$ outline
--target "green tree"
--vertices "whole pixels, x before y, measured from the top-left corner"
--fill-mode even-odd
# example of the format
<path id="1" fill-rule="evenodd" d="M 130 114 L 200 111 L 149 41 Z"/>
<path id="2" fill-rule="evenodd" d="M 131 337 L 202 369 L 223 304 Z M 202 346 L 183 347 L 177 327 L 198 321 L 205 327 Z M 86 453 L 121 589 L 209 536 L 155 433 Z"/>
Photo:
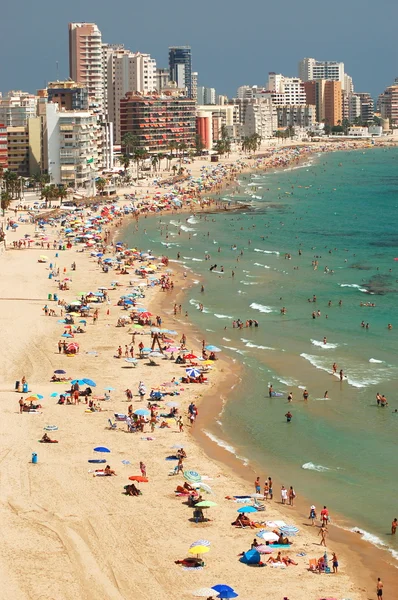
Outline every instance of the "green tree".
<path id="1" fill-rule="evenodd" d="M 8 208 L 11 203 L 12 199 L 11 194 L 6 191 L 2 191 L 1 194 L 1 201 L 0 199 L 1 204 L 1 208 L 3 216 L 5 215 L 5 212 Z"/>
<path id="2" fill-rule="evenodd" d="M 17 197 L 18 178 L 17 174 L 9 170 L 7 170 L 4 175 L 5 189 L 6 192 L 10 194 L 11 198 L 13 198 Z"/>
<path id="3" fill-rule="evenodd" d="M 200 135 L 196 133 L 195 138 L 195 148 L 197 156 L 201 156 L 205 147 L 202 139 Z"/>
<path id="4" fill-rule="evenodd" d="M 125 150 L 125 152 L 128 156 L 133 151 L 139 146 L 139 141 L 138 137 L 133 135 L 131 132 L 128 132 L 123 135 L 122 141 L 122 145 Z"/>
<path id="5" fill-rule="evenodd" d="M 68 194 L 67 189 L 64 185 L 58 187 L 58 197 L 61 201 L 61 202 L 67 198 Z"/>
<path id="6" fill-rule="evenodd" d="M 98 178 L 96 181 L 96 187 L 100 195 L 102 195 L 104 190 L 106 186 L 106 179 L 102 178 Z"/>
<path id="7" fill-rule="evenodd" d="M 133 160 L 136 164 L 137 172 L 137 180 L 139 176 L 139 170 L 140 162 L 141 162 L 147 157 L 147 153 L 145 149 L 141 148 L 135 148 L 132 156 Z"/>
<path id="8" fill-rule="evenodd" d="M 341 125 L 343 129 L 344 135 L 346 135 L 348 134 L 348 130 L 350 126 L 350 123 L 348 119 L 346 118 L 344 118 L 341 123 Z"/>
<path id="9" fill-rule="evenodd" d="M 217 154 L 221 156 L 224 154 L 225 154 L 226 149 L 225 148 L 225 141 L 221 139 L 218 139 L 214 147 L 215 150 Z"/>
<path id="10" fill-rule="evenodd" d="M 152 169 L 156 172 L 159 164 L 159 156 L 156 154 L 155 154 L 151 156 L 151 165 Z"/>
<path id="11" fill-rule="evenodd" d="M 119 159 L 120 164 L 124 167 L 124 174 L 126 175 L 128 167 L 129 167 L 130 163 L 130 157 L 128 154 L 124 154 L 120 156 Z"/>

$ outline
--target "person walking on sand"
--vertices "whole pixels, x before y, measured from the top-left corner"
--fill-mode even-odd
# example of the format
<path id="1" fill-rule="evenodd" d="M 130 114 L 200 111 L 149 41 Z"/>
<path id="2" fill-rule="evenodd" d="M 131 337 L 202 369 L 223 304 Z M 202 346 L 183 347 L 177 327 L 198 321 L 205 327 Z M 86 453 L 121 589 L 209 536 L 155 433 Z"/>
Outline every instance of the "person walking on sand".
<path id="1" fill-rule="evenodd" d="M 338 558 L 335 552 L 333 552 L 332 555 L 332 561 L 333 573 L 337 574 L 338 572 L 338 568 L 339 564 L 338 562 Z"/>
<path id="2" fill-rule="evenodd" d="M 314 524 L 316 517 L 316 509 L 315 505 L 312 505 L 310 508 L 310 513 L 308 518 L 311 519 L 311 526 L 314 526 Z"/>
<path id="3" fill-rule="evenodd" d="M 293 486 L 290 486 L 288 493 L 289 503 L 289 505 L 293 507 L 294 505 L 294 500 L 296 496 L 295 490 L 294 490 Z"/>
<path id="4" fill-rule="evenodd" d="M 288 494 L 286 489 L 282 484 L 281 489 L 281 504 L 286 504 L 286 501 L 288 497 Z"/>
<path id="5" fill-rule="evenodd" d="M 140 467 L 141 475 L 144 477 L 146 477 L 146 466 L 141 460 L 139 466 Z"/>
<path id="6" fill-rule="evenodd" d="M 377 593 L 377 598 L 380 599 L 382 598 L 383 594 L 383 584 L 380 577 L 379 577 L 377 581 L 376 591 Z"/>
<path id="7" fill-rule="evenodd" d="M 255 492 L 258 494 L 262 493 L 261 492 L 260 477 L 258 476 L 255 481 L 254 483 L 255 487 Z"/>
<path id="8" fill-rule="evenodd" d="M 24 399 L 22 396 L 19 401 L 19 410 L 20 414 L 23 414 L 24 408 Z"/>
<path id="9" fill-rule="evenodd" d="M 319 531 L 318 536 L 320 535 L 321 536 L 321 540 L 320 545 L 326 547 L 326 543 L 327 529 L 322 525 Z"/>
<path id="10" fill-rule="evenodd" d="M 184 424 L 183 423 L 183 422 L 181 415 L 177 421 L 177 424 L 179 428 L 179 432 L 182 433 L 183 431 Z"/>

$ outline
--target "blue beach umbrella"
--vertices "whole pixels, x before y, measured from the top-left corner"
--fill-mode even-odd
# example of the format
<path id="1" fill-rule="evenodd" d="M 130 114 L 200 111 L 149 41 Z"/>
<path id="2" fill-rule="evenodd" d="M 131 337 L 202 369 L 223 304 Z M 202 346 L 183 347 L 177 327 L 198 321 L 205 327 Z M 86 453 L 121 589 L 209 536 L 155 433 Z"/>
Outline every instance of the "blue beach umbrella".
<path id="1" fill-rule="evenodd" d="M 205 349 L 211 352 L 222 352 L 220 351 L 222 350 L 217 347 L 213 345 L 209 345 L 205 347 Z"/>
<path id="2" fill-rule="evenodd" d="M 212 586 L 212 589 L 220 593 L 221 592 L 226 590 L 233 591 L 234 591 L 233 588 L 225 584 L 218 584 L 214 586 Z"/>
<path id="3" fill-rule="evenodd" d="M 66 323 L 66 320 L 65 319 L 64 319 L 57 320 L 57 323 L 61 323 L 62 324 Z"/>
<path id="4" fill-rule="evenodd" d="M 61 369 L 57 369 L 59 370 L 55 370 L 54 373 L 55 374 L 66 374 L 66 371 L 65 371 Z"/>
<path id="5" fill-rule="evenodd" d="M 93 448 L 94 452 L 104 453 L 108 453 L 112 452 L 106 447 L 98 446 L 98 447 Z"/>
<path id="6" fill-rule="evenodd" d="M 67 338 L 71 338 L 73 337 L 72 335 L 67 333 L 64 333 L 60 336 L 63 337 Z"/>
<path id="7" fill-rule="evenodd" d="M 127 358 L 126 357 L 125 362 L 132 363 L 136 363 L 139 361 L 135 358 Z"/>
<path id="8" fill-rule="evenodd" d="M 111 387 L 105 387 L 104 390 L 107 391 L 115 391 L 115 388 Z"/>
<path id="9" fill-rule="evenodd" d="M 75 379 L 71 381 L 72 386 L 73 385 L 77 383 L 80 387 L 80 385 L 85 385 L 86 383 L 87 382 L 83 379 Z"/>
<path id="10" fill-rule="evenodd" d="M 193 483 L 199 483 L 201 480 L 202 479 L 200 474 L 198 472 L 191 470 L 187 470 L 185 471 L 184 471 L 183 475 L 186 480 Z"/>
<path id="11" fill-rule="evenodd" d="M 237 509 L 237 512 L 242 513 L 250 513 L 257 512 L 257 510 L 254 506 L 250 506 L 244 506 Z"/>
<path id="12" fill-rule="evenodd" d="M 62 394 L 58 392 L 54 392 L 50 394 L 50 398 L 51 397 L 53 398 L 61 395 Z"/>
<path id="13" fill-rule="evenodd" d="M 148 416 L 150 415 L 150 411 L 142 408 L 143 409 L 138 409 L 134 411 L 134 415 L 135 414 L 138 416 Z"/>
<path id="14" fill-rule="evenodd" d="M 141 352 L 144 353 L 148 353 L 152 352 L 152 349 L 150 348 L 143 348 Z"/>
<path id="15" fill-rule="evenodd" d="M 244 553 L 242 557 L 240 558 L 240 562 L 250 565 L 251 564 L 257 564 L 260 562 L 261 558 L 260 553 L 254 548 Z"/>
<path id="16" fill-rule="evenodd" d="M 148 309 L 144 308 L 139 308 L 135 311 L 140 313 L 144 312 L 148 312 Z"/>
<path id="17" fill-rule="evenodd" d="M 192 378 L 196 378 L 200 376 L 201 372 L 197 369 L 193 368 L 186 368 L 186 372 L 188 376 Z"/>
<path id="18" fill-rule="evenodd" d="M 228 599 L 234 598 L 238 597 L 238 594 L 233 590 L 223 590 L 218 594 L 217 598 Z"/>
<path id="19" fill-rule="evenodd" d="M 93 380 L 86 378 L 85 377 L 82 381 L 86 384 L 93 387 L 96 387 L 96 383 Z"/>

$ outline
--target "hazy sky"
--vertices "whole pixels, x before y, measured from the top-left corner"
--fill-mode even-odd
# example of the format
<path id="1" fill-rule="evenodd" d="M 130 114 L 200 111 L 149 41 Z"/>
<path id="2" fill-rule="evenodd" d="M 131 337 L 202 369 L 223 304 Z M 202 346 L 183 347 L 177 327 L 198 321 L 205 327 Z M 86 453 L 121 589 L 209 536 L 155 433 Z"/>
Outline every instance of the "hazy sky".
<path id="1" fill-rule="evenodd" d="M 246 84 L 266 84 L 268 71 L 280 72 L 287 76 L 297 76 L 297 62 L 305 56 L 319 59 L 344 61 L 346 72 L 353 77 L 356 91 L 369 91 L 375 97 L 398 76 L 398 54 L 397 43 L 398 3 L 394 0 L 335 0 L 329 4 L 321 0 L 279 0 L 271 3 L 263 0 L 203 0 L 195 3 L 188 0 L 157 0 L 138 2 L 130 0 L 83 2 L 79 0 L 69 0 L 65 2 L 21 0 L 17 2 L 3 0 L 0 21 L 0 90 L 21 89 L 32 92 L 57 78 L 56 60 L 59 64 L 59 80 L 68 76 L 68 39 L 67 24 L 71 21 L 96 22 L 102 32 L 103 42 L 122 43 L 131 50 L 150 53 L 156 60 L 159 67 L 168 67 L 168 45 L 192 45 L 193 69 L 199 72 L 199 85 L 216 87 L 217 92 L 233 96 L 238 86 Z"/>

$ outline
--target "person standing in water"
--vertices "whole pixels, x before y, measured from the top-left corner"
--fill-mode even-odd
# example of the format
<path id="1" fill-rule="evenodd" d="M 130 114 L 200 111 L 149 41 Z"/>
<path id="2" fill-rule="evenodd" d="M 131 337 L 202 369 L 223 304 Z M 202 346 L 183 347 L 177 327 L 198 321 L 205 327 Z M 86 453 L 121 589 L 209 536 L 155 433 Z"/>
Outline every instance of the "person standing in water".
<path id="1" fill-rule="evenodd" d="M 273 392 L 274 394 L 272 383 L 269 387 L 269 396 L 270 398 L 273 396 Z"/>
<path id="2" fill-rule="evenodd" d="M 290 423 L 292 419 L 292 414 L 289 410 L 285 415 L 287 422 L 288 423 Z"/>

